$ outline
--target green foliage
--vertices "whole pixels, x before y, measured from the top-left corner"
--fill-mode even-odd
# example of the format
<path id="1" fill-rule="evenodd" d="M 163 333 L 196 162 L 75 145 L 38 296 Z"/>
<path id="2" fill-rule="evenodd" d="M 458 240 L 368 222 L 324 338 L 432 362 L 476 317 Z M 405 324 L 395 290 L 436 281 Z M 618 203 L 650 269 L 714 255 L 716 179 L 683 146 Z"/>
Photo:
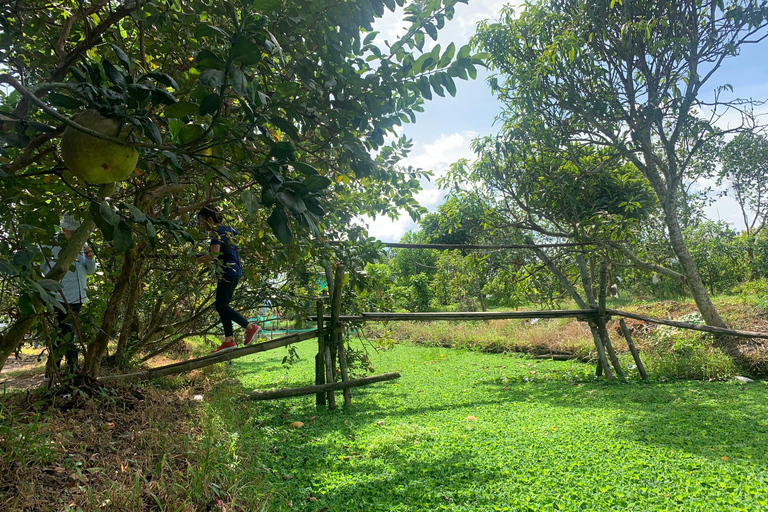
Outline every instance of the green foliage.
<path id="1" fill-rule="evenodd" d="M 712 294 L 718 293 L 729 290 L 739 283 L 747 279 L 749 275 L 749 261 L 747 255 L 747 247 L 725 223 L 721 222 L 708 221 L 684 231 L 689 249 L 699 270 L 700 275 Z"/>
<path id="2" fill-rule="evenodd" d="M 188 221 L 203 204 L 218 204 L 243 237 L 238 244 L 247 265 L 244 285 L 262 292 L 250 305 L 254 306 L 267 295 L 280 296 L 289 308 L 302 309 L 301 300 L 284 292 L 263 293 L 269 286 L 263 276 L 287 269 L 291 275 L 312 272 L 350 254 L 319 243 L 328 239 L 357 241 L 355 218 L 362 213 L 394 216 L 403 210 L 416 219 L 424 210 L 414 198 L 424 171 L 399 166 L 412 142 L 395 136 L 397 126 L 413 120 L 431 94 L 455 94 L 455 80 L 472 78 L 483 61 L 468 46 L 424 49 L 425 37 L 433 39 L 453 16 L 456 1 L 432 2 L 357 0 L 343 4 L 330 0 L 246 3 L 191 0 L 95 4 L 85 9 L 70 0 L 44 4 L 29 0 L 0 6 L 0 70 L 2 123 L 0 127 L 0 276 L 20 302 L 3 301 L 0 316 L 33 315 L 56 305 L 40 276 L 38 246 L 51 242 L 60 213 L 70 212 L 97 225 L 89 239 L 105 272 L 103 278 L 93 283 L 93 296 L 112 320 L 101 326 L 107 339 L 121 331 L 120 319 L 139 322 L 137 337 L 119 342 L 120 355 L 158 341 L 157 329 L 172 323 L 181 330 L 199 328 L 210 299 L 204 276 L 192 276 L 191 258 L 208 237 Z M 77 114 L 90 107 L 129 126 L 128 143 L 140 151 L 138 170 L 105 198 L 97 198 L 91 186 L 73 177 L 57 153 L 58 138 L 66 123 L 77 130 Z M 371 28 L 376 18 L 403 7 L 408 24 L 404 37 L 386 42 Z M 173 307 L 154 309 L 151 299 L 168 287 L 185 294 Z M 367 246 L 349 260 L 359 271 L 376 253 Z M 1 348 L 2 362 L 21 340 L 18 335 Z M 149 289 L 127 281 L 135 274 L 142 275 Z"/>

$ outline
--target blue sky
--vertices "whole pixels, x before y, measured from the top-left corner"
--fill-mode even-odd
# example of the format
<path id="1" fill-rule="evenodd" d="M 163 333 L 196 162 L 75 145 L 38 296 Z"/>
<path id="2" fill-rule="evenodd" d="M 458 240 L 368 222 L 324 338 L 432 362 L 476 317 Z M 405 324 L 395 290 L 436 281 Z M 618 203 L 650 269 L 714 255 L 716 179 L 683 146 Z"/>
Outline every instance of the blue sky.
<path id="1" fill-rule="evenodd" d="M 436 177 L 444 173 L 452 163 L 462 158 L 472 158 L 471 142 L 475 137 L 497 133 L 499 128 L 493 125 L 494 118 L 500 110 L 500 104 L 491 94 L 485 80 L 488 74 L 481 71 L 475 81 L 457 81 L 457 93 L 455 97 L 435 97 L 424 104 L 425 111 L 417 115 L 416 123 L 403 125 L 403 133 L 414 141 L 414 148 L 404 164 L 432 170 Z M 746 47 L 740 56 L 727 60 L 710 83 L 710 88 L 727 83 L 733 86 L 732 97 L 768 99 L 768 40 Z M 495 20 L 501 7 L 511 2 L 498 0 L 469 0 L 469 4 L 458 4 L 454 20 L 447 22 L 437 41 L 444 47 L 453 40 L 458 47 L 468 42 L 478 21 L 485 19 Z M 394 221 L 387 218 L 365 219 L 370 235 L 384 241 L 397 241 L 408 231 L 417 227 L 407 214 Z M 730 222 L 735 229 L 741 229 L 743 222 L 735 203 L 727 197 L 719 200 L 707 210 L 708 217 Z M 394 40 L 396 35 L 405 33 L 399 15 L 390 14 L 376 24 L 375 29 L 380 31 L 383 39 Z M 434 186 L 434 177 L 432 182 L 422 182 L 424 189 L 417 197 L 421 204 L 433 212 L 442 201 L 444 194 Z M 727 116 L 718 123 L 724 127 L 741 121 L 734 116 Z M 764 116 L 762 123 L 768 123 Z"/>

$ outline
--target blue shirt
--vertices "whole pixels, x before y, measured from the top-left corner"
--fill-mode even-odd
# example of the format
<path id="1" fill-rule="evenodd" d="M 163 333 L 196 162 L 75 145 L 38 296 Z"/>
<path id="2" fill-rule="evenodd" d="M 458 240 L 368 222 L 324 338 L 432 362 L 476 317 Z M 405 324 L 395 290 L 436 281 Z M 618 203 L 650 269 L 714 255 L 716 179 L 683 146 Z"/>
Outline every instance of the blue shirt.
<path id="1" fill-rule="evenodd" d="M 237 236 L 237 231 L 229 226 L 218 225 L 215 229 L 216 233 L 211 240 L 211 245 L 220 245 L 218 260 L 223 275 L 230 275 L 241 276 L 243 275 L 238 252 L 237 247 L 231 239 Z"/>

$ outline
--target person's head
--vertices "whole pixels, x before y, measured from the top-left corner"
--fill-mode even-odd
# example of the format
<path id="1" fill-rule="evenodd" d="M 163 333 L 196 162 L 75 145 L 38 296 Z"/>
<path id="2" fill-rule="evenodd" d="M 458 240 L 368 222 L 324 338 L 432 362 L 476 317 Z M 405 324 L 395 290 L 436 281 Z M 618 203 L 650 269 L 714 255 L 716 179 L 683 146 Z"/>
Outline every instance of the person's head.
<path id="1" fill-rule="evenodd" d="M 61 219 L 60 223 L 60 227 L 66 238 L 69 239 L 80 226 L 80 221 L 76 220 L 74 216 L 70 214 L 64 214 Z"/>
<path id="2" fill-rule="evenodd" d="M 220 224 L 222 223 L 221 214 L 217 208 L 213 206 L 205 206 L 198 212 L 197 216 L 198 220 L 202 223 L 204 228 L 208 229 L 213 226 Z"/>

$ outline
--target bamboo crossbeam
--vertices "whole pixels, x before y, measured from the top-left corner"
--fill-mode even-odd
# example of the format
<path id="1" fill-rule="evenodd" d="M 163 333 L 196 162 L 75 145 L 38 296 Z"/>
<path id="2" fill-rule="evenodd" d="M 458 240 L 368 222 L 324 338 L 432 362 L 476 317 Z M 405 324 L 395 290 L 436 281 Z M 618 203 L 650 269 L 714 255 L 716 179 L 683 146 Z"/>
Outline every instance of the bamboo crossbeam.
<path id="1" fill-rule="evenodd" d="M 103 376 L 99 379 L 103 382 L 132 382 L 142 380 L 149 380 L 187 372 L 214 364 L 232 360 L 252 354 L 270 350 L 317 337 L 317 329 L 306 332 L 293 334 L 260 343 L 255 343 L 248 346 L 213 354 L 190 360 L 150 369 L 145 371 L 128 374 Z"/>
<path id="2" fill-rule="evenodd" d="M 400 373 L 394 372 L 392 373 L 383 374 L 345 381 L 327 384 L 301 387 L 297 388 L 286 388 L 269 391 L 254 391 L 249 394 L 252 399 L 261 400 L 299 396 L 319 393 L 334 390 L 345 389 L 362 386 L 378 382 L 393 380 L 400 377 Z"/>
<path id="3" fill-rule="evenodd" d="M 608 315 L 620 316 L 657 324 L 666 325 L 686 329 L 702 331 L 717 334 L 722 334 L 748 338 L 757 338 L 768 339 L 768 333 L 764 333 L 723 328 L 699 324 L 669 320 L 658 319 L 614 309 L 605 309 Z"/>
<path id="4" fill-rule="evenodd" d="M 461 250 L 485 250 L 508 249 L 531 249 L 548 248 L 571 247 L 596 246 L 601 244 L 598 242 L 571 242 L 565 243 L 533 244 L 534 243 L 520 244 L 488 245 L 458 244 L 422 244 L 400 243 L 382 243 L 382 246 L 390 248 L 421 249 L 427 249 L 450 250 L 456 249 Z"/>
<path id="5" fill-rule="evenodd" d="M 460 321 L 467 320 L 521 319 L 542 318 L 575 318 L 595 315 L 597 311 L 590 309 L 577 309 L 575 310 L 552 310 L 530 311 L 486 312 L 440 312 L 418 313 L 367 312 L 358 315 L 340 316 L 338 321 L 362 321 L 429 321 L 452 320 Z M 332 319 L 328 316 L 324 316 L 326 322 Z M 310 317 L 310 321 L 316 321 L 316 317 Z"/>

